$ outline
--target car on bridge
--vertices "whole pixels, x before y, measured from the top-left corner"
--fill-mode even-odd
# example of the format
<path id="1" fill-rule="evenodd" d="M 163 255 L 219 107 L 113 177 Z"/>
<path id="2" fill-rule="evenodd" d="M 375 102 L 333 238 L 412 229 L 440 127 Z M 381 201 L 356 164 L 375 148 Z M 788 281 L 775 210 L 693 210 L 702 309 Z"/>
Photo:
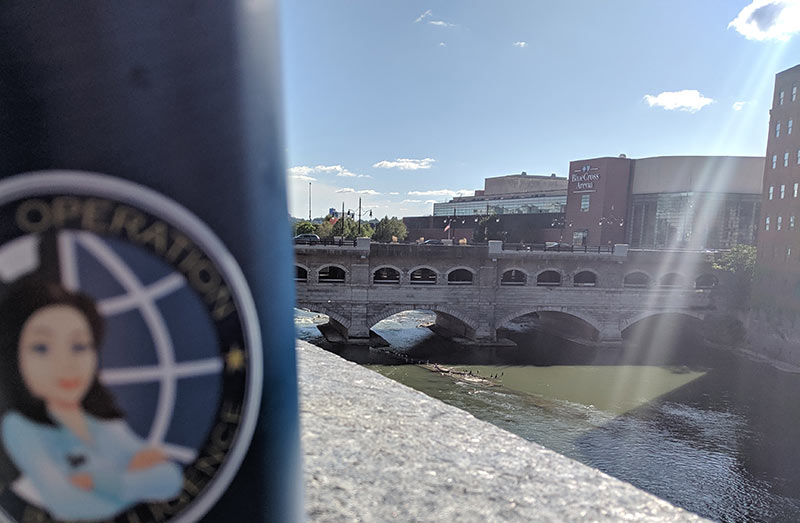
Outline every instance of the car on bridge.
<path id="1" fill-rule="evenodd" d="M 315 244 L 320 242 L 320 238 L 317 234 L 309 233 L 303 233 L 305 234 L 300 234 L 294 237 L 294 244 Z"/>

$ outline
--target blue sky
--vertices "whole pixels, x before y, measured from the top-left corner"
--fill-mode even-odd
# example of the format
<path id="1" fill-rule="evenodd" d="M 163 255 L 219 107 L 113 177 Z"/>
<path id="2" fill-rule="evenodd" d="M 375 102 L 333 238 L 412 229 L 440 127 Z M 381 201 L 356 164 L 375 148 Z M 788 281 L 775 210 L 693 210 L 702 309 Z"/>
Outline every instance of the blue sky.
<path id="1" fill-rule="evenodd" d="M 289 208 L 292 216 L 308 217 L 308 182 L 312 182 L 314 217 L 324 215 L 329 207 L 357 208 L 359 195 L 376 216 L 411 216 L 432 214 L 432 201 L 445 201 L 458 192 L 483 188 L 483 178 L 515 173 L 566 175 L 570 160 L 624 154 L 634 158 L 665 155 L 731 155 L 764 156 L 774 74 L 800 63 L 800 0 L 651 1 L 635 0 L 565 0 L 561 2 L 518 0 L 282 0 L 282 42 Z"/>

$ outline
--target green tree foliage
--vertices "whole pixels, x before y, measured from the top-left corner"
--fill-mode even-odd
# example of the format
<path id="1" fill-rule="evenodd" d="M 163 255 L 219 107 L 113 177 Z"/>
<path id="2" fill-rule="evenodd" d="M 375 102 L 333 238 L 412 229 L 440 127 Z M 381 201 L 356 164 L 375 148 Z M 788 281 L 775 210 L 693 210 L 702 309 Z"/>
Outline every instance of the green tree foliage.
<path id="1" fill-rule="evenodd" d="M 404 240 L 408 233 L 404 222 L 396 217 L 389 218 L 386 216 L 380 220 L 376 226 L 372 239 L 379 242 L 392 242 L 392 237 L 396 237 L 398 241 Z"/>
<path id="2" fill-rule="evenodd" d="M 359 226 L 357 221 L 348 217 L 335 221 L 327 219 L 321 224 L 317 226 L 316 231 L 320 238 L 329 239 L 336 237 L 342 236 L 346 239 L 352 240 L 358 237 L 364 237 L 371 238 L 374 232 L 371 226 L 365 222 L 361 222 L 361 229 L 359 235 Z"/>
<path id="3" fill-rule="evenodd" d="M 718 260 L 714 262 L 713 269 L 724 270 L 749 280 L 753 277 L 756 259 L 756 247 L 745 245 L 737 245 L 733 247 Z"/>
<path id="4" fill-rule="evenodd" d="M 312 223 L 306 220 L 297 222 L 295 225 L 294 232 L 295 235 L 304 234 L 312 234 L 316 232 L 316 226 Z"/>
<path id="5" fill-rule="evenodd" d="M 745 245 L 737 245 L 732 248 L 720 258 L 713 263 L 713 269 L 722 270 L 732 273 L 735 290 L 734 297 L 739 300 L 742 306 L 746 306 L 749 297 L 755 269 L 756 257 L 756 247 Z"/>

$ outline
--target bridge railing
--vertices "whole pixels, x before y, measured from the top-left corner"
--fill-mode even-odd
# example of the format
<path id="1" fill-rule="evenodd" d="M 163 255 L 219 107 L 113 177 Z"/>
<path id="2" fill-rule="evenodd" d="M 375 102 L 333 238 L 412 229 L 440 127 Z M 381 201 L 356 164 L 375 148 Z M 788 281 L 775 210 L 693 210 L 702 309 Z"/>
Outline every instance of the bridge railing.
<path id="1" fill-rule="evenodd" d="M 315 239 L 308 240 L 304 239 L 300 240 L 295 240 L 295 246 L 322 246 L 357 247 L 357 240 L 353 239 L 354 240 L 338 238 L 336 239 L 325 239 L 313 240 Z"/>
<path id="2" fill-rule="evenodd" d="M 552 252 L 590 253 L 614 253 L 614 245 L 604 246 L 576 246 L 568 244 L 553 242 L 555 243 L 534 243 L 530 244 L 522 243 L 503 243 L 503 251 L 529 251 Z"/>

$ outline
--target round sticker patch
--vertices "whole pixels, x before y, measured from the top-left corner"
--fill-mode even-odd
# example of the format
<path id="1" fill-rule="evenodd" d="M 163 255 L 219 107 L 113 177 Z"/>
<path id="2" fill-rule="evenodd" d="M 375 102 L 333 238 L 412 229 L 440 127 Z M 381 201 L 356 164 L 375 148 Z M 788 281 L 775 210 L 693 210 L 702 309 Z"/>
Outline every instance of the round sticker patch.
<path id="1" fill-rule="evenodd" d="M 133 523 L 199 520 L 223 494 L 241 464 L 255 428 L 262 388 L 261 340 L 253 301 L 244 277 L 231 254 L 206 225 L 179 204 L 145 187 L 103 175 L 53 171 L 20 175 L 0 182 L 0 518 L 19 522 L 61 520 L 118 521 Z"/>

